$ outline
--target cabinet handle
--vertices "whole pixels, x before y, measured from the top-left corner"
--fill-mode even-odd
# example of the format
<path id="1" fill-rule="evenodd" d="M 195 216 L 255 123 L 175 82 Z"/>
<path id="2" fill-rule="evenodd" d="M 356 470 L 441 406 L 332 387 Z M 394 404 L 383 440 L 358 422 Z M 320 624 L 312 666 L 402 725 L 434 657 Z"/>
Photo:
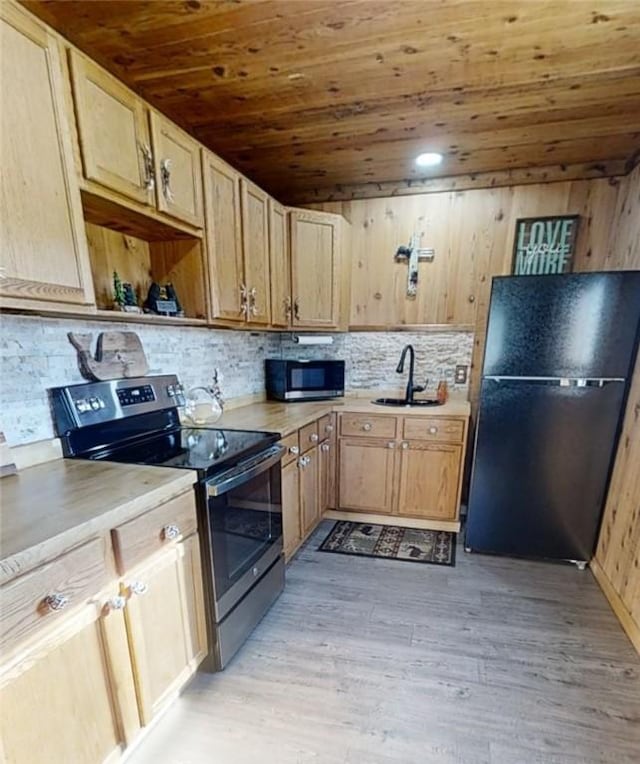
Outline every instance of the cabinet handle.
<path id="1" fill-rule="evenodd" d="M 246 318 L 248 314 L 248 303 L 247 296 L 248 298 L 247 288 L 242 282 L 239 286 L 241 301 L 240 315 Z"/>
<path id="2" fill-rule="evenodd" d="M 300 318 L 300 308 L 299 299 L 296 297 L 293 304 L 294 316 L 295 320 L 299 320 Z"/>
<path id="3" fill-rule="evenodd" d="M 142 595 L 146 594 L 148 590 L 148 586 L 146 583 L 139 581 L 132 581 L 127 587 L 130 596 L 135 595 Z"/>
<path id="4" fill-rule="evenodd" d="M 401 447 L 403 450 L 407 450 L 409 447 L 409 443 L 405 442 L 402 442 Z"/>
<path id="5" fill-rule="evenodd" d="M 111 598 L 106 602 L 104 607 L 106 611 L 121 610 L 126 606 L 126 597 L 118 595 Z"/>
<path id="6" fill-rule="evenodd" d="M 144 189 L 151 191 L 155 188 L 155 171 L 153 163 L 153 156 L 150 148 L 147 144 L 139 143 L 139 147 L 143 157 L 144 171 Z"/>
<path id="7" fill-rule="evenodd" d="M 432 426 L 428 428 L 428 432 L 431 434 L 435 434 L 438 432 L 438 428 L 434 426 Z"/>
<path id="8" fill-rule="evenodd" d="M 362 426 L 362 430 L 365 431 L 371 431 L 372 427 L 373 426 L 369 423 L 364 423 Z"/>
<path id="9" fill-rule="evenodd" d="M 167 158 L 163 158 L 160 163 L 161 181 L 163 194 L 167 202 L 172 203 L 174 200 L 174 195 L 170 187 L 171 173 L 171 159 Z"/>
<path id="10" fill-rule="evenodd" d="M 387 443 L 387 448 L 390 449 L 394 449 L 396 444 L 392 441 Z"/>
<path id="11" fill-rule="evenodd" d="M 324 452 L 328 452 L 330 449 L 330 445 L 326 443 L 321 445 L 321 450 Z"/>
<path id="12" fill-rule="evenodd" d="M 291 298 L 288 296 L 284 298 L 284 311 L 287 321 L 290 321 L 292 316 L 292 303 Z"/>
<path id="13" fill-rule="evenodd" d="M 334 426 L 330 424 L 325 426 L 325 432 L 328 433 L 328 434 L 333 432 L 334 430 Z"/>
<path id="14" fill-rule="evenodd" d="M 292 446 L 290 447 L 289 448 L 289 453 L 295 455 L 299 454 L 300 450 L 298 446 Z"/>
<path id="15" fill-rule="evenodd" d="M 62 593 L 53 593 L 46 596 L 43 601 L 44 605 L 52 612 L 63 610 L 70 604 L 70 598 Z"/>
<path id="16" fill-rule="evenodd" d="M 314 443 L 317 442 L 318 442 L 319 438 L 318 434 L 316 433 L 312 433 L 311 435 L 310 433 L 309 440 Z"/>
<path id="17" fill-rule="evenodd" d="M 298 462 L 299 466 L 303 467 L 303 468 L 307 466 L 310 462 L 310 458 L 306 456 L 302 456 Z"/>
<path id="18" fill-rule="evenodd" d="M 256 299 L 257 291 L 255 287 L 254 287 L 249 290 L 249 310 L 252 316 L 256 316 L 260 313 L 256 304 Z"/>
<path id="19" fill-rule="evenodd" d="M 181 535 L 181 531 L 178 525 L 174 524 L 168 524 L 163 528 L 162 535 L 165 540 L 173 540 L 177 538 Z"/>

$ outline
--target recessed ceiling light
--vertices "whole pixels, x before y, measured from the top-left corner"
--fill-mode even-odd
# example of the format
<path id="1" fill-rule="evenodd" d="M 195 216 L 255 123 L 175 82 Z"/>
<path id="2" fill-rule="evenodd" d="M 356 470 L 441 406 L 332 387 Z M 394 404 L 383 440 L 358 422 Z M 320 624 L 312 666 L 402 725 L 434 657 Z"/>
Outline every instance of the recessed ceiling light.
<path id="1" fill-rule="evenodd" d="M 438 165 L 442 162 L 443 156 L 442 154 L 434 152 L 427 152 L 421 154 L 416 157 L 415 162 L 418 166 L 423 167 L 429 167 Z"/>

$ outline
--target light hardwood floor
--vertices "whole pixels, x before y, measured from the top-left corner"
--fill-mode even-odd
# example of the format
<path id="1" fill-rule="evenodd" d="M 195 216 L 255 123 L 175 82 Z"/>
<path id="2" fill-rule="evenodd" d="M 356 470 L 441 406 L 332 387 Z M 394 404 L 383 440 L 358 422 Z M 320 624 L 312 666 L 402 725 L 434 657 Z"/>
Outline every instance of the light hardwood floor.
<path id="1" fill-rule="evenodd" d="M 451 568 L 321 553 L 316 550 L 333 523 L 324 521 L 288 568 L 286 590 L 226 671 L 217 675 L 200 675 L 128 760 L 129 764 L 422 764 L 622 764 L 640 761 L 640 662 L 589 572 L 573 567 L 464 554 L 459 543 L 457 567 Z"/>

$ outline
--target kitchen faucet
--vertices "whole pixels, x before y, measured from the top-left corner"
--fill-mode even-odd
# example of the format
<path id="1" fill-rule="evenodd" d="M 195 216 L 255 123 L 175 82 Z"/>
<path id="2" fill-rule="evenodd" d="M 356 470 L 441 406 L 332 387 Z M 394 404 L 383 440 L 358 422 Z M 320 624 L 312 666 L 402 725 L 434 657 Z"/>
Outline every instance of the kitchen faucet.
<path id="1" fill-rule="evenodd" d="M 423 392 L 426 388 L 426 386 L 419 386 L 414 384 L 415 352 L 412 345 L 408 344 L 403 348 L 399 362 L 396 371 L 398 374 L 402 374 L 404 370 L 404 365 L 407 352 L 410 354 L 409 367 L 409 373 L 405 397 L 405 405 L 411 405 L 414 400 L 414 393 L 419 392 Z"/>

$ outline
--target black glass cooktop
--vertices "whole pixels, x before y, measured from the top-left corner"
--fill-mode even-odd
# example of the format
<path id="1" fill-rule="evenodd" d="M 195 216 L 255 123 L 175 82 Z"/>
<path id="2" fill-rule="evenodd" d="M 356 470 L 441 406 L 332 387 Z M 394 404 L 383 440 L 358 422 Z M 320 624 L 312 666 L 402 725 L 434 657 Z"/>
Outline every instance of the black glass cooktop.
<path id="1" fill-rule="evenodd" d="M 202 476 L 210 476 L 220 469 L 229 467 L 250 456 L 266 448 L 279 439 L 279 435 L 275 433 L 204 428 L 186 428 L 182 427 L 137 441 L 133 444 L 105 449 L 96 454 L 91 458 L 134 464 L 145 464 L 198 470 Z"/>

